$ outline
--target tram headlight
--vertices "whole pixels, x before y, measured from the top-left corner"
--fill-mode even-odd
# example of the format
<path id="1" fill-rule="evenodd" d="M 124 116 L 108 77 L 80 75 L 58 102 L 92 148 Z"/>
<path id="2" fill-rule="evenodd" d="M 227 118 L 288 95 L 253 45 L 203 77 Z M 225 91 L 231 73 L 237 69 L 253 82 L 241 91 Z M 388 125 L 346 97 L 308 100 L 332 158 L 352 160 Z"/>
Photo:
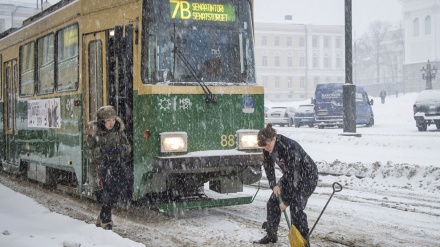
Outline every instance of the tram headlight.
<path id="1" fill-rule="evenodd" d="M 260 148 L 258 145 L 257 134 L 258 136 L 258 130 L 239 130 L 238 132 L 237 130 L 238 144 L 238 148 L 239 150 L 248 149 L 256 149 Z"/>
<path id="2" fill-rule="evenodd" d="M 163 132 L 165 133 L 160 133 L 161 145 L 161 152 L 186 152 L 187 150 L 187 133 L 185 132 Z"/>

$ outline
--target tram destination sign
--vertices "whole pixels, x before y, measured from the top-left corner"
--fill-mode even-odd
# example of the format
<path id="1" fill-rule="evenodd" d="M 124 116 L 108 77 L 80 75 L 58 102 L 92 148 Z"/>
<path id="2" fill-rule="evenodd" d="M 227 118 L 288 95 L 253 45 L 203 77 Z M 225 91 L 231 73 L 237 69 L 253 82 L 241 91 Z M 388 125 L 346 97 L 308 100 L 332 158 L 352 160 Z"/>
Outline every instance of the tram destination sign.
<path id="1" fill-rule="evenodd" d="M 170 0 L 170 10 L 171 18 L 175 19 L 188 20 L 199 21 L 222 22 L 233 22 L 236 20 L 235 11 L 235 6 L 228 4 L 207 3 L 199 2 L 195 2 L 176 0 Z"/>

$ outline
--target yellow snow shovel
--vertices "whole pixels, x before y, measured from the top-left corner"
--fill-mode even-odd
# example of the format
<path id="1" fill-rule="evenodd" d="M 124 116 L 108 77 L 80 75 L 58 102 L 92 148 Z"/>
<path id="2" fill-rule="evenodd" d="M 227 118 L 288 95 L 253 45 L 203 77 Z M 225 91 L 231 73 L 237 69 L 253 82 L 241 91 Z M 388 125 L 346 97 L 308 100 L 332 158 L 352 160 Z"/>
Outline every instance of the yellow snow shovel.
<path id="1" fill-rule="evenodd" d="M 288 236 L 290 244 L 291 247 L 302 247 L 309 246 L 306 239 L 305 239 L 294 225 L 291 225 L 289 219 L 287 215 L 286 210 L 284 210 L 284 215 L 288 224 L 289 232 Z M 340 192 L 343 188 L 341 184 L 334 182 L 332 186 L 333 190 L 333 191 L 327 202 L 324 207 L 317 219 L 312 228 L 309 232 L 306 238 L 310 238 L 310 236 L 315 228 L 321 217 L 329 203 L 335 193 L 336 192 Z M 278 199 L 281 204 L 282 200 L 283 199 L 279 195 Z"/>
<path id="2" fill-rule="evenodd" d="M 288 237 L 290 244 L 291 247 L 305 247 L 307 243 L 307 240 L 303 237 L 299 231 L 295 226 L 296 225 L 291 225 L 290 221 L 287 214 L 286 210 L 284 210 L 284 214 L 286 221 L 288 225 L 289 231 Z M 281 204 L 282 201 L 281 196 L 279 196 L 278 199 Z"/>

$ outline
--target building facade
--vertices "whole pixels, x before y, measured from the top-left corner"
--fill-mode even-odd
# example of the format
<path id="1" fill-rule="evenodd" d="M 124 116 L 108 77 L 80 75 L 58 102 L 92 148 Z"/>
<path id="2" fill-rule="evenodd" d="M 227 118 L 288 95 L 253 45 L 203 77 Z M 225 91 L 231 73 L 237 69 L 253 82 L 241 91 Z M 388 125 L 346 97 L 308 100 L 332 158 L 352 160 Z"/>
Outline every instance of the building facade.
<path id="1" fill-rule="evenodd" d="M 23 21 L 35 14 L 38 9 L 28 4 L 22 4 L 11 1 L 0 0 L 0 33 L 12 28 L 18 28 L 22 26 Z"/>
<path id="2" fill-rule="evenodd" d="M 426 88 L 426 80 L 422 78 L 422 67 L 426 70 L 428 61 L 432 67 L 440 68 L 440 0 L 400 0 L 403 11 L 403 20 L 405 31 L 405 53 L 404 74 L 405 92 L 417 92 Z M 440 90 L 440 75 L 438 72 L 436 78 L 432 80 L 432 88 Z"/>
<path id="3" fill-rule="evenodd" d="M 345 82 L 345 33 L 344 26 L 334 26 L 298 24 L 293 23 L 290 16 L 286 16 L 286 20 L 279 22 L 255 22 L 255 58 L 257 74 L 257 84 L 264 85 L 265 91 L 265 99 L 272 101 L 292 101 L 305 100 L 314 97 L 315 87 L 317 83 L 326 82 Z"/>

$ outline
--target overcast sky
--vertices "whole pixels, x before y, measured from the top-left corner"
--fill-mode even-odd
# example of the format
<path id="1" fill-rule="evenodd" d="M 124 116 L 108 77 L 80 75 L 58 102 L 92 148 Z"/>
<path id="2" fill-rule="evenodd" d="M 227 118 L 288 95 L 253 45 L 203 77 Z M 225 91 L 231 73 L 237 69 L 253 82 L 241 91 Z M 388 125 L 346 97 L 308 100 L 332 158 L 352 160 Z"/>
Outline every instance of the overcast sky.
<path id="1" fill-rule="evenodd" d="M 345 19 L 345 0 L 255 0 L 255 20 L 283 20 L 286 15 L 292 15 L 293 22 L 297 23 L 312 24 L 344 25 Z M 370 23 L 376 20 L 389 21 L 394 25 L 401 20 L 402 7 L 398 0 L 352 0 L 352 15 L 353 37 L 357 36 L 361 36 L 363 32 L 367 31 Z"/>
<path id="2" fill-rule="evenodd" d="M 255 20 L 283 20 L 286 15 L 292 15 L 294 22 L 304 24 L 317 24 L 344 25 L 345 18 L 344 11 L 345 0 L 254 0 L 255 4 Z M 353 37 L 359 37 L 367 30 L 370 23 L 376 20 L 386 21 L 390 21 L 393 25 L 401 20 L 401 15 L 402 7 L 398 0 L 352 0 L 352 15 Z M 21 2 L 35 4 L 42 0 L 3 0 L 13 2 Z M 47 0 L 51 5 L 59 1 L 57 0 Z"/>

